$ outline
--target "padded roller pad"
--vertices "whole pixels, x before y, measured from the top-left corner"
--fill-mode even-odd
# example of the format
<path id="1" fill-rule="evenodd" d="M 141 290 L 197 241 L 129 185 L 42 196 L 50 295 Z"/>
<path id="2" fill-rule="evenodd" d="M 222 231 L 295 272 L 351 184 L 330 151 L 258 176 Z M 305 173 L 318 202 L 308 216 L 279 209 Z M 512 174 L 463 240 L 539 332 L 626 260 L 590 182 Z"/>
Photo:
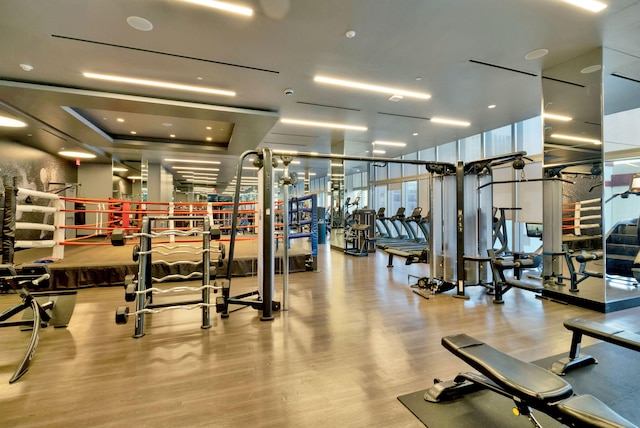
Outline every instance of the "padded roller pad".
<path id="1" fill-rule="evenodd" d="M 558 404 L 558 410 L 565 415 L 581 425 L 594 426 L 606 428 L 631 428 L 636 426 L 610 409 L 608 406 L 595 397 L 590 395 L 575 396 Z"/>
<path id="2" fill-rule="evenodd" d="M 558 376 L 543 368 L 510 356 L 474 338 L 464 334 L 442 337 L 442 345 L 450 351 L 494 382 L 510 394 L 542 403 L 549 404 L 562 400 L 571 396 L 573 392 L 571 385 Z"/>

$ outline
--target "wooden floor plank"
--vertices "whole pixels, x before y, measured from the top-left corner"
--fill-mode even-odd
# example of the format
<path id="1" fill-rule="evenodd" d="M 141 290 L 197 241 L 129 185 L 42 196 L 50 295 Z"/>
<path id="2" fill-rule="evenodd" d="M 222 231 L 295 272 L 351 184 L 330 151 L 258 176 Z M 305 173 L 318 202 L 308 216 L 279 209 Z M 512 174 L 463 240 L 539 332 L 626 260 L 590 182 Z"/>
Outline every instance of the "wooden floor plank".
<path id="1" fill-rule="evenodd" d="M 321 247 L 318 272 L 297 273 L 290 276 L 290 310 L 276 313 L 273 322 L 261 322 L 257 311 L 247 308 L 233 312 L 227 320 L 214 315 L 212 329 L 200 329 L 200 311 L 171 311 L 148 316 L 145 337 L 133 340 L 133 324 L 114 325 L 115 307 L 125 304 L 122 287 L 80 289 L 74 314 L 67 329 L 44 328 L 30 371 L 14 385 L 7 383 L 28 341 L 28 334 L 12 327 L 0 330 L 0 426 L 41 427 L 127 426 L 304 427 L 421 427 L 420 423 L 395 397 L 428 387 L 434 377 L 448 378 L 467 367 L 439 344 L 443 335 L 465 332 L 518 357 L 531 361 L 568 350 L 571 334 L 561 326 L 564 318 L 579 317 L 613 323 L 631 331 L 640 331 L 640 308 L 606 314 L 538 299 L 530 292 L 515 289 L 505 295 L 505 305 L 495 305 L 482 287 L 468 287 L 469 300 L 453 299 L 450 292 L 424 299 L 410 291 L 407 274 L 426 275 L 426 265 L 386 267 L 387 257 L 383 253 L 354 258 Z M 233 293 L 256 288 L 256 278 L 239 278 L 232 281 Z M 19 301 L 17 295 L 0 295 L 1 310 Z M 277 276 L 276 297 L 281 298 L 281 276 Z M 596 341 L 585 337 L 585 345 Z"/>

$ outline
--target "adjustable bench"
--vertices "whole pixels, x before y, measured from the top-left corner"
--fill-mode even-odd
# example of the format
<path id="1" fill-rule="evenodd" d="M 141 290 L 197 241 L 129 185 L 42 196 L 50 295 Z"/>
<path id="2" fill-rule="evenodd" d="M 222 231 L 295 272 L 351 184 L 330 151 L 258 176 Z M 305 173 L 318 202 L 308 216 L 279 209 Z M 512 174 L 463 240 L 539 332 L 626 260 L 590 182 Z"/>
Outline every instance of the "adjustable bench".
<path id="1" fill-rule="evenodd" d="M 437 382 L 425 394 L 424 399 L 431 402 L 440 402 L 479 389 L 488 389 L 514 401 L 514 414 L 526 416 L 537 427 L 541 427 L 531 412 L 532 407 L 569 426 L 580 427 L 637 427 L 619 415 L 598 399 L 590 395 L 574 395 L 572 386 L 560 377 L 543 368 L 510 356 L 474 338 L 464 334 L 442 337 L 443 346 L 481 373 L 460 373 L 453 381 Z"/>
<path id="2" fill-rule="evenodd" d="M 580 351 L 582 336 L 585 335 L 636 351 L 640 351 L 640 335 L 635 333 L 626 331 L 616 327 L 578 318 L 564 320 L 564 326 L 573 332 L 571 346 L 569 356 L 556 361 L 551 365 L 550 370 L 559 375 L 564 375 L 568 370 L 587 365 L 597 363 L 597 360 L 593 356 L 587 355 L 580 355 Z"/>

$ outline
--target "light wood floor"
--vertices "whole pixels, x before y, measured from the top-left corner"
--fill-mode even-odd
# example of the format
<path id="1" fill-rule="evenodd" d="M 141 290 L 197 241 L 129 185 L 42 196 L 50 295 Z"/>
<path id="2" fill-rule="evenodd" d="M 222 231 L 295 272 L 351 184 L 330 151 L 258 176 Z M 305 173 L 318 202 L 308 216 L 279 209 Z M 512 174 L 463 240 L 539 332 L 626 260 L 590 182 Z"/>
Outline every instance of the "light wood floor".
<path id="1" fill-rule="evenodd" d="M 45 328 L 29 372 L 15 384 L 7 383 L 24 349 L 29 334 L 12 327 L 0 330 L 0 427 L 112 427 L 135 426 L 164 427 L 418 427 L 423 426 L 395 397 L 431 386 L 433 377 L 449 378 L 467 367 L 439 344 L 441 336 L 464 331 L 520 358 L 533 360 L 569 350 L 570 334 L 562 326 L 562 319 L 576 316 L 612 323 L 633 331 L 640 330 L 640 308 L 605 314 L 537 299 L 529 292 L 514 289 L 505 295 L 505 304 L 497 306 L 481 287 L 469 288 L 470 300 L 453 299 L 448 292 L 426 300 L 410 292 L 406 274 L 425 274 L 425 265 L 400 266 L 388 270 L 384 253 L 356 258 L 323 248 L 320 254 L 320 272 L 298 273 L 290 276 L 290 310 L 275 314 L 275 321 L 261 322 L 257 311 L 245 307 L 224 320 L 215 315 L 212 329 L 200 330 L 200 311 L 171 311 L 147 317 L 147 336 L 133 340 L 133 324 L 115 325 L 114 308 L 125 303 L 121 286 L 80 290 L 73 318 L 67 329 Z M 233 279 L 233 294 L 255 287 L 256 278 Z M 0 310 L 18 301 L 16 295 L 1 295 Z M 279 297 L 281 277 L 276 277 Z"/>

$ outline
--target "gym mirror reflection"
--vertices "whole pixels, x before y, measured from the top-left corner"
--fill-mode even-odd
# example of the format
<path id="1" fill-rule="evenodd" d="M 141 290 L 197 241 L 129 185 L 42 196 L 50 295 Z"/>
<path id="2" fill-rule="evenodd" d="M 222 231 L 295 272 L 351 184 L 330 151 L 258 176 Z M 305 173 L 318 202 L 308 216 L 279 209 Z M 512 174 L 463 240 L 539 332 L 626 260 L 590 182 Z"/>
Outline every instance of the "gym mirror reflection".
<path id="1" fill-rule="evenodd" d="M 637 57 L 618 51 L 605 48 L 603 53 L 604 57 L 604 114 L 603 125 L 605 165 L 604 170 L 604 205 L 603 209 L 604 227 L 607 232 L 605 244 L 607 277 L 605 296 L 607 304 L 618 309 L 640 305 L 640 292 L 637 281 L 640 277 L 640 234 L 639 225 L 640 209 L 639 185 L 640 167 L 640 112 L 640 61 Z"/>
<path id="2" fill-rule="evenodd" d="M 544 207 L 544 221 L 543 240 L 544 250 L 543 273 L 545 284 L 543 295 L 582 306 L 603 310 L 605 303 L 602 206 L 603 202 L 602 153 L 602 47 L 543 71 L 542 84 L 543 93 L 544 153 L 544 176 L 550 180 L 545 182 L 543 187 Z"/>
<path id="3" fill-rule="evenodd" d="M 544 207 L 545 225 L 554 224 L 554 229 L 544 231 L 545 256 L 544 277 L 548 277 L 546 295 L 604 312 L 619 310 L 640 305 L 638 282 L 640 275 L 640 201 L 636 179 L 640 171 L 640 85 L 640 61 L 637 57 L 606 48 L 599 48 L 543 72 L 544 120 L 544 162 L 545 176 L 559 178 L 544 184 Z M 550 113 L 566 117 L 549 116 Z"/>

